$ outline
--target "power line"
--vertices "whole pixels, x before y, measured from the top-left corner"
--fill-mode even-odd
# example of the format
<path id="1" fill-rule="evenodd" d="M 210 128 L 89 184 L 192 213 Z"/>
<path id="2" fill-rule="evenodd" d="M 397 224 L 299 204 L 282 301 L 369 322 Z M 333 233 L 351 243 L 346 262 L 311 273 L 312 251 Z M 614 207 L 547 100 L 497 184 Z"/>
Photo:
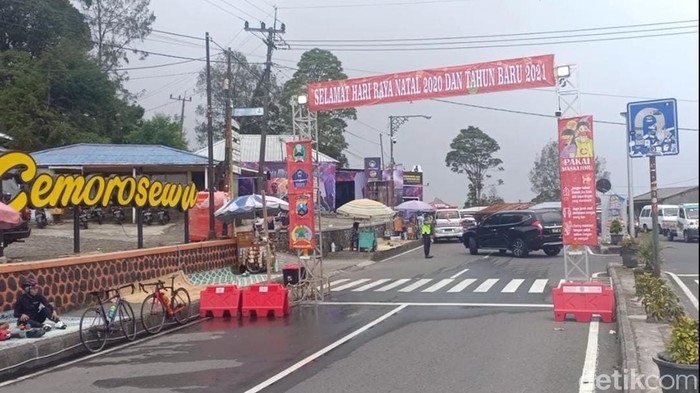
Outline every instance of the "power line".
<path id="1" fill-rule="evenodd" d="M 439 48 L 431 47 L 395 48 L 343 48 L 319 46 L 295 47 L 290 47 L 289 50 L 308 50 L 314 48 L 327 49 L 325 50 L 340 52 L 340 51 L 353 52 L 393 52 L 416 51 L 454 50 L 475 49 L 487 49 L 509 47 L 521 47 L 530 46 L 553 45 L 577 43 L 583 43 L 624 40 L 646 38 L 683 35 L 692 34 L 697 34 L 698 30 L 694 31 L 656 34 L 639 35 L 624 37 L 615 37 L 594 39 L 559 41 L 544 42 L 524 43 L 511 44 L 489 45 L 465 46 L 441 47 Z"/>
<path id="2" fill-rule="evenodd" d="M 509 38 L 505 38 L 485 40 L 445 42 L 435 42 L 407 43 L 403 42 L 399 43 L 338 43 L 332 44 L 337 47 L 405 47 L 418 45 L 429 46 L 447 45 L 470 44 L 485 43 L 512 42 L 540 40 L 562 39 L 566 38 L 587 37 L 606 36 L 624 34 L 632 34 L 648 32 L 652 32 L 698 28 L 697 24 L 690 26 L 678 26 L 644 29 L 615 31 L 591 33 L 573 34 L 548 37 Z M 312 44 L 301 44 L 300 47 L 316 46 Z"/>
<path id="3" fill-rule="evenodd" d="M 193 59 L 184 61 L 177 62 L 167 63 L 156 65 L 146 66 L 136 67 L 116 68 L 116 70 L 122 71 L 137 70 L 150 69 L 159 68 L 177 65 L 189 63 L 199 60 L 197 59 Z"/>
<path id="4" fill-rule="evenodd" d="M 470 107 L 480 109 L 496 111 L 517 114 L 541 117 L 550 118 L 556 118 L 556 115 L 550 115 L 539 113 L 493 107 L 471 104 L 464 103 L 443 99 L 433 98 L 432 101 L 441 102 L 456 105 Z M 602 120 L 597 120 L 596 121 L 594 117 L 594 123 L 598 123 L 605 124 L 626 126 L 626 123 L 621 122 L 617 122 Z M 685 128 L 681 127 L 677 129 L 679 130 L 696 132 L 700 131 L 696 128 Z"/>
<path id="5" fill-rule="evenodd" d="M 150 79 L 163 78 L 177 76 L 188 75 L 197 74 L 200 72 L 187 72 L 183 73 L 178 73 L 172 74 L 158 75 L 139 77 L 130 77 L 129 80 L 135 80 Z"/>
<path id="6" fill-rule="evenodd" d="M 634 28 L 693 23 L 697 23 L 699 20 L 685 20 L 681 21 L 659 22 L 653 23 L 597 27 L 582 28 L 576 29 L 556 30 L 529 32 L 507 33 L 484 35 L 456 36 L 431 37 L 415 38 L 402 38 L 370 39 L 326 39 L 306 40 L 302 39 L 296 40 L 292 39 L 287 41 L 291 43 L 296 42 L 359 42 L 401 42 L 424 41 L 454 40 L 463 39 L 472 39 L 491 38 L 512 37 L 530 35 L 545 35 L 550 34 L 573 33 L 593 31 Z M 685 26 L 676 28 L 692 27 L 690 26 Z"/>
<path id="7" fill-rule="evenodd" d="M 218 8 L 223 11 L 233 16 L 242 21 L 245 21 L 245 19 L 220 6 L 214 3 L 209 0 L 203 0 L 213 6 Z"/>
<path id="8" fill-rule="evenodd" d="M 360 135 L 354 133 L 347 130 L 343 131 L 361 140 L 377 145 L 379 145 L 379 143 L 375 141 L 373 141 Z"/>
<path id="9" fill-rule="evenodd" d="M 422 1 L 400 2 L 378 3 L 369 3 L 349 4 L 327 5 L 299 6 L 278 7 L 278 9 L 312 9 L 335 8 L 343 8 L 366 7 L 373 7 L 392 6 L 396 5 L 401 6 L 411 5 L 428 4 L 444 3 L 459 2 L 463 2 L 468 0 L 420 0 Z"/>
<path id="10" fill-rule="evenodd" d="M 176 101 L 169 101 L 171 102 L 166 102 L 166 103 L 152 108 L 146 109 L 145 108 L 144 112 L 148 112 L 162 108 L 169 105 L 171 105 Z"/>
<path id="11" fill-rule="evenodd" d="M 157 33 L 175 36 L 192 39 L 201 41 L 205 41 L 205 39 L 201 37 L 194 36 L 171 32 L 160 30 L 154 29 L 150 30 L 155 33 Z"/>

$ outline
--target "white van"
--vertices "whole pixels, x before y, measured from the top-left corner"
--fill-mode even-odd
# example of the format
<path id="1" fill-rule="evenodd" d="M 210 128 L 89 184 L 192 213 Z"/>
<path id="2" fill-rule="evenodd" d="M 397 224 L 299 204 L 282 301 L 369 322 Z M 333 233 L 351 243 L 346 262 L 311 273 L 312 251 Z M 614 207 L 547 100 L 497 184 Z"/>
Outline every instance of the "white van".
<path id="1" fill-rule="evenodd" d="M 668 229 L 668 226 L 674 226 L 677 219 L 678 209 L 678 205 L 657 205 L 658 215 L 658 227 L 657 229 L 660 234 L 664 234 L 664 224 Z M 651 205 L 645 205 L 640 213 L 639 220 L 639 224 L 642 231 L 647 232 L 652 229 Z"/>
<path id="2" fill-rule="evenodd" d="M 676 237 L 683 237 L 684 241 L 687 242 L 698 239 L 698 203 L 687 203 L 678 205 L 678 212 L 676 224 L 668 229 L 666 235 L 669 241 L 671 241 Z"/>

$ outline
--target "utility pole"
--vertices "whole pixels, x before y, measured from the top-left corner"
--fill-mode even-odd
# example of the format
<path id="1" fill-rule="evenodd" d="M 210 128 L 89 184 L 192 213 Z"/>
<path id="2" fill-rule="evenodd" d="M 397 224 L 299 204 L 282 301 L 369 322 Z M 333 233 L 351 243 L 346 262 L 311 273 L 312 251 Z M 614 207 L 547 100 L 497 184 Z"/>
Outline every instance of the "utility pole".
<path id="1" fill-rule="evenodd" d="M 208 151 L 208 171 L 207 171 L 209 199 L 209 227 L 207 239 L 211 240 L 215 239 L 216 235 L 215 231 L 214 212 L 214 179 L 213 146 L 212 92 L 211 89 L 210 54 L 210 37 L 208 32 L 206 32 L 206 75 L 207 97 L 207 129 Z"/>
<path id="2" fill-rule="evenodd" d="M 379 133 L 380 143 L 381 159 L 382 163 L 385 163 L 385 160 L 383 146 L 383 134 L 381 133 Z"/>
<path id="3" fill-rule="evenodd" d="M 223 190 L 229 193 L 229 197 L 234 197 L 231 194 L 231 153 L 232 135 L 231 100 L 232 78 L 231 61 L 232 53 L 231 48 L 228 48 L 227 53 L 227 73 L 224 82 L 224 88 L 226 92 L 225 113 L 225 177 Z"/>
<path id="4" fill-rule="evenodd" d="M 170 99 L 173 100 L 181 101 L 182 103 L 181 109 L 180 124 L 180 135 L 182 140 L 184 141 L 184 120 L 185 102 L 187 101 L 191 102 L 192 100 L 191 95 L 188 99 L 187 97 L 187 93 L 185 90 L 185 97 L 178 96 L 177 98 L 173 97 L 172 93 L 171 95 L 170 93 Z"/>
<path id="5" fill-rule="evenodd" d="M 275 14 L 275 21 L 273 27 L 267 28 L 262 21 L 259 28 L 251 28 L 246 20 L 244 25 L 244 29 L 249 32 L 254 32 L 267 33 L 267 37 L 264 42 L 267 47 L 267 51 L 265 67 L 261 82 L 262 91 L 264 92 L 264 104 L 263 121 L 261 131 L 261 137 L 258 167 L 258 189 L 261 196 L 263 219 L 263 233 L 265 233 L 262 240 L 265 246 L 266 251 L 265 255 L 267 274 L 267 281 L 271 282 L 271 252 L 267 230 L 267 222 L 268 218 L 267 213 L 265 185 L 264 183 L 266 138 L 267 130 L 269 119 L 269 106 L 270 102 L 269 87 L 269 82 L 272 64 L 272 52 L 276 49 L 275 40 L 275 35 L 285 33 L 285 24 L 281 24 L 281 28 L 277 30 L 276 25 L 277 18 Z"/>

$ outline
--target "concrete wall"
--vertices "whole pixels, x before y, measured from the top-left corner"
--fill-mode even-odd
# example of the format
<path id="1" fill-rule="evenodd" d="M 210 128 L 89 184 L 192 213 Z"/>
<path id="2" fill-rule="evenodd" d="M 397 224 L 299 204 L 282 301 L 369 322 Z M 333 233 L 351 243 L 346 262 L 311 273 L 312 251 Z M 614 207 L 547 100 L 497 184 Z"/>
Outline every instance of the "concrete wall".
<path id="1" fill-rule="evenodd" d="M 54 302 L 60 312 L 77 308 L 95 302 L 88 292 L 125 285 L 136 281 L 153 279 L 182 270 L 187 274 L 230 266 L 236 264 L 236 243 L 231 240 L 213 241 L 92 255 L 32 262 L 12 263 L 0 265 L 0 311 L 10 311 L 20 291 L 20 280 L 24 277 L 32 276 L 36 278 L 44 294 L 50 302 Z"/>

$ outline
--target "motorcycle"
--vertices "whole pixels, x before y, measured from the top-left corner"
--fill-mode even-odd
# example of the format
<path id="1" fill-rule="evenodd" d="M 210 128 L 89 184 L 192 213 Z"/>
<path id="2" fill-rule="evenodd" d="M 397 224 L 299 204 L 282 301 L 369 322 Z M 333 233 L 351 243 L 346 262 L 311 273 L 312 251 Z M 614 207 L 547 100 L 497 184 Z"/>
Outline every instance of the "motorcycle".
<path id="1" fill-rule="evenodd" d="M 101 207 L 97 206 L 91 206 L 93 207 L 89 207 L 87 211 L 88 215 L 88 219 L 96 220 L 101 226 L 104 217 L 104 213 Z"/>
<path id="2" fill-rule="evenodd" d="M 169 211 L 167 208 L 159 208 L 156 212 L 158 219 L 158 220 L 161 225 L 164 225 L 170 222 L 170 218 Z"/>
<path id="3" fill-rule="evenodd" d="M 48 224 L 45 208 L 38 208 L 36 209 L 35 210 L 35 219 L 38 228 L 43 228 L 47 226 Z"/>
<path id="4" fill-rule="evenodd" d="M 114 221 L 118 224 L 122 224 L 125 219 L 125 214 L 123 208 L 120 206 L 112 206 L 111 211 Z"/>
<path id="5" fill-rule="evenodd" d="M 143 223 L 148 224 L 146 225 L 151 225 L 154 217 L 153 212 L 150 208 L 146 208 L 143 210 L 142 217 Z"/>
<path id="6" fill-rule="evenodd" d="M 79 219 L 80 227 L 81 225 L 84 229 L 88 229 L 88 225 L 89 217 L 90 214 L 88 210 L 83 207 L 78 206 L 79 214 Z"/>

